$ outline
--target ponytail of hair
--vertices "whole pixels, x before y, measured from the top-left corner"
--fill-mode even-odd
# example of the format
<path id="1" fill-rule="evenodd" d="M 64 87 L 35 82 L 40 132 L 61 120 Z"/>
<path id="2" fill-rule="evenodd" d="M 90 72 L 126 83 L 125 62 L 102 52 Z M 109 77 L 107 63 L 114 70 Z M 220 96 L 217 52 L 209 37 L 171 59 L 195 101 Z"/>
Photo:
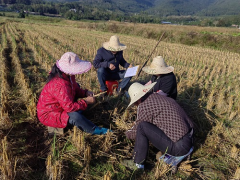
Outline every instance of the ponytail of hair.
<path id="1" fill-rule="evenodd" d="M 52 79 L 56 77 L 63 78 L 62 75 L 63 72 L 57 67 L 56 63 L 55 63 L 52 68 L 50 73 L 49 74 L 47 79 L 47 83 L 51 81 Z"/>

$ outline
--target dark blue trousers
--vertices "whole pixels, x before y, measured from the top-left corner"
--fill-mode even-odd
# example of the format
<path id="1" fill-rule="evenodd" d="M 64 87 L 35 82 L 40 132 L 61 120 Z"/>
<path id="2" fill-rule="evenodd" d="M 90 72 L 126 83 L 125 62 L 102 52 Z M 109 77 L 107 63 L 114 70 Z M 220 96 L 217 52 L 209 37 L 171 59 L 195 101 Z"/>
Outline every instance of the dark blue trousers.
<path id="1" fill-rule="evenodd" d="M 89 120 L 82 114 L 82 111 L 75 111 L 77 112 L 72 112 L 68 113 L 69 117 L 69 119 L 68 123 L 72 125 L 76 126 L 81 130 L 85 132 L 93 134 L 91 133 L 93 133 L 96 126 L 95 124 L 94 124 Z"/>

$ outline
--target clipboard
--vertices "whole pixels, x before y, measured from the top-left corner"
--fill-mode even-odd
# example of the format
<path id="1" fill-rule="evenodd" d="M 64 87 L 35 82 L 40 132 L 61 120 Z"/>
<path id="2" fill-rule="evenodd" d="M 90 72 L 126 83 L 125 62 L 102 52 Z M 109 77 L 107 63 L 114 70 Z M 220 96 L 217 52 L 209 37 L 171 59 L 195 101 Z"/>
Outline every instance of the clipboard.
<path id="1" fill-rule="evenodd" d="M 139 69 L 139 65 L 136 66 L 132 67 L 131 67 L 126 70 L 126 72 L 124 76 L 124 78 L 129 77 L 131 77 L 137 75 Z"/>

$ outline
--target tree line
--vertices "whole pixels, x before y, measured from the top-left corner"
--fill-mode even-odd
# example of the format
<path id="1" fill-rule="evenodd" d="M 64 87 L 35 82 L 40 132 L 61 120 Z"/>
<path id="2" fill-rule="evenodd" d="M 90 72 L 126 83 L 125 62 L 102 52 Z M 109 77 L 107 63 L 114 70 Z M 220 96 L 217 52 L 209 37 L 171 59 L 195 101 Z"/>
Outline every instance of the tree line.
<path id="1" fill-rule="evenodd" d="M 174 24 L 183 24 L 192 25 L 209 26 L 228 27 L 234 24 L 240 25 L 240 15 L 231 16 L 225 17 L 220 17 L 222 18 L 216 17 L 208 18 L 189 16 L 170 16 L 166 17 L 158 16 L 151 15 L 146 12 L 132 13 L 124 12 L 119 9 L 113 11 L 109 9 L 104 8 L 100 6 L 98 7 L 80 3 L 78 2 L 67 2 L 63 3 L 57 2 L 46 2 L 42 0 L 1 0 L 1 5 L 8 5 L 7 8 L 12 11 L 16 11 L 20 13 L 19 17 L 25 17 L 25 15 L 31 12 L 34 12 L 40 15 L 44 15 L 48 14 L 59 15 L 67 19 L 74 20 L 112 20 L 125 22 L 144 23 L 162 23 L 162 21 L 169 21 Z"/>

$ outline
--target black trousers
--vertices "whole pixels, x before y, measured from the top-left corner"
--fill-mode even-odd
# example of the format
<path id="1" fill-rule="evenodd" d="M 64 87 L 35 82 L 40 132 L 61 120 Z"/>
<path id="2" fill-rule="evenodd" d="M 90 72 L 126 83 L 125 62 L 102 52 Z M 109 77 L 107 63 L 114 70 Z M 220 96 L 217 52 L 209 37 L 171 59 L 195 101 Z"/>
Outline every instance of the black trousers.
<path id="1" fill-rule="evenodd" d="M 182 137 L 179 141 L 175 142 L 172 141 L 163 131 L 153 124 L 144 121 L 140 123 L 139 124 L 137 128 L 136 140 L 134 149 L 134 153 L 133 157 L 135 163 L 142 164 L 144 163 L 146 159 L 149 146 L 149 141 L 158 149 L 163 153 L 167 153 L 174 156 L 181 156 L 187 154 L 191 148 L 193 144 L 192 141 L 192 135 L 189 133 Z"/>

